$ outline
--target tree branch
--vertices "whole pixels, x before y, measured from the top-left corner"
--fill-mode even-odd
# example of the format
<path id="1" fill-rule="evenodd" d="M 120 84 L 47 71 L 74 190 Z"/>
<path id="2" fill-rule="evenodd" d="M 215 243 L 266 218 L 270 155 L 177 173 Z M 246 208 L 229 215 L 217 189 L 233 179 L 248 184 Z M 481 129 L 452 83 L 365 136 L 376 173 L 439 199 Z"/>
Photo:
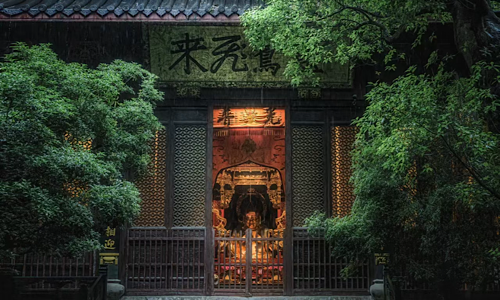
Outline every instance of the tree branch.
<path id="1" fill-rule="evenodd" d="M 400 36 L 401 33 L 405 31 L 405 26 L 401 26 L 392 36 L 389 29 L 382 23 L 375 20 L 374 18 L 382 19 L 387 17 L 386 16 L 377 12 L 371 12 L 361 8 L 353 6 L 348 6 L 343 4 L 337 0 L 336 3 L 342 7 L 342 8 L 332 14 L 332 15 L 337 14 L 347 9 L 358 13 L 362 15 L 368 20 L 362 23 L 356 22 L 360 24 L 353 29 L 358 30 L 363 27 L 367 25 L 371 25 L 380 28 L 382 31 L 383 39 L 389 43 L 393 41 Z"/>
<path id="2" fill-rule="evenodd" d="M 453 149 L 447 142 L 444 136 L 440 136 L 447 148 L 460 163 L 468 172 L 474 179 L 478 184 L 486 190 L 492 195 L 496 198 L 500 200 L 500 195 L 493 190 L 485 184 L 475 170 L 468 165 L 470 164 L 465 163 L 461 158 Z"/>
<path id="3" fill-rule="evenodd" d="M 319 21 L 330 18 L 338 14 L 339 14 L 347 9 L 346 7 L 342 7 L 342 8 L 332 13 L 322 17 L 318 17 L 320 18 L 316 21 Z"/>
<path id="4" fill-rule="evenodd" d="M 381 14 L 367 11 L 358 7 L 345 6 L 345 8 L 355 11 L 356 11 L 364 15 L 368 18 L 374 17 L 379 18 L 387 18 L 387 17 Z"/>
<path id="5" fill-rule="evenodd" d="M 491 194 L 491 195 L 500 200 L 500 195 L 490 188 L 482 181 L 480 177 L 481 177 L 476 171 L 465 162 L 462 159 L 453 149 L 449 143 L 447 141 L 444 136 L 441 135 L 440 137 L 446 147 L 459 162 L 462 166 L 464 166 L 467 171 L 474 179 L 477 183 Z M 421 124 L 419 124 L 419 126 L 434 135 L 438 134 L 429 129 L 425 126 Z"/>

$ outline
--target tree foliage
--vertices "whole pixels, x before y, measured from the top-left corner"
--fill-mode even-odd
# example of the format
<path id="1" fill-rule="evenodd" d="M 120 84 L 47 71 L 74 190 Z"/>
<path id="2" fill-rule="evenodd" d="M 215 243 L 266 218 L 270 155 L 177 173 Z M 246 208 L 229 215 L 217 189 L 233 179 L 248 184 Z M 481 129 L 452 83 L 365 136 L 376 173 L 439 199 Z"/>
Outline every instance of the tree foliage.
<path id="1" fill-rule="evenodd" d="M 471 78 L 456 79 L 455 74 L 440 69 L 436 75 L 418 75 L 411 70 L 391 84 L 378 83 L 367 96 L 369 104 L 364 115 L 354 123 L 360 128 L 353 153 L 353 181 L 357 198 L 350 216 L 325 220 L 321 215 L 312 216 L 308 224 L 311 228 L 326 226 L 326 237 L 335 243 L 337 255 L 347 257 L 354 263 L 369 257 L 370 253 L 387 251 L 391 253 L 395 270 L 404 269 L 416 278 L 432 283 L 434 287 L 444 290 L 457 290 L 464 282 L 474 289 L 483 289 L 500 275 L 497 251 L 500 247 L 499 229 L 500 201 L 500 135 L 489 128 L 493 122 L 488 122 L 500 105 L 500 101 L 486 88 L 479 88 L 483 71 L 494 67 L 477 65 Z"/>
<path id="2" fill-rule="evenodd" d="M 318 65 L 334 61 L 344 63 L 375 62 L 381 64 L 377 59 L 377 54 L 383 53 L 389 68 L 393 67 L 390 63 L 396 56 L 403 57 L 408 53 L 395 51 L 394 43 L 398 38 L 410 35 L 414 37 L 412 44 L 413 48 L 429 39 L 435 38 L 434 32 L 427 31 L 431 23 L 445 23 L 452 24 L 458 51 L 463 55 L 470 67 L 477 62 L 486 58 L 496 59 L 499 53 L 500 39 L 500 20 L 493 11 L 492 3 L 499 1 L 479 0 L 466 1 L 462 0 L 447 1 L 443 0 L 322 0 L 318 1 L 304 0 L 269 0 L 265 8 L 256 8 L 245 13 L 242 18 L 246 35 L 252 46 L 261 49 L 269 45 L 290 58 L 285 74 L 289 76 L 294 84 L 298 84 L 314 76 L 314 68 Z"/>
<path id="3" fill-rule="evenodd" d="M 244 14 L 247 38 L 254 47 L 262 48 L 268 45 L 290 57 L 286 73 L 296 85 L 314 76 L 314 66 L 331 62 L 371 63 L 385 66 L 385 74 L 395 70 L 395 61 L 409 56 L 419 44 L 441 39 L 431 28 L 435 24 L 445 24 L 448 28 L 447 34 L 453 34 L 460 65 L 436 51 L 431 53 L 426 63 L 398 68 L 399 76 L 392 82 L 375 82 L 366 96 L 368 105 L 364 115 L 355 122 L 359 129 L 353 154 L 353 178 L 356 197 L 351 216 L 326 219 L 319 213 L 308 220 L 310 229 L 326 227 L 326 238 L 335 244 L 335 255 L 349 259 L 353 265 L 377 252 L 390 252 L 393 269 L 430 283 L 448 297 L 466 282 L 470 289 L 481 289 L 499 277 L 500 219 L 500 119 L 498 114 L 499 98 L 500 21 L 493 11 L 492 4 L 498 1 L 480 0 L 463 1 L 421 0 L 402 1 L 328 0 L 270 0 L 265 8 L 256 9 Z M 402 39 L 409 43 L 410 47 L 397 48 L 394 42 Z"/>
<path id="4" fill-rule="evenodd" d="M 429 19 L 444 22 L 450 20 L 450 13 L 445 12 L 446 6 L 445 1 L 437 0 L 414 0 L 410 1 L 402 0 L 381 0 L 377 1 L 363 0 L 324 0 L 320 1 L 300 0 L 270 0 L 265 8 L 251 10 L 243 15 L 243 23 L 246 27 L 245 33 L 252 46 L 261 49 L 269 45 L 273 48 L 291 58 L 284 73 L 291 78 L 293 83 L 298 84 L 314 75 L 315 66 L 334 61 L 342 63 L 372 60 L 374 54 L 389 51 L 392 47 L 392 42 L 402 34 L 408 32 L 416 32 L 419 38 L 414 43 L 419 44 L 420 39 L 426 31 Z"/>
<path id="5" fill-rule="evenodd" d="M 1 135 L 0 230 L 0 255 L 7 255 L 14 251 L 18 253 L 39 251 L 66 254 L 75 254 L 99 248 L 98 240 L 104 228 L 123 225 L 131 222 L 138 215 L 140 198 L 137 188 L 123 177 L 126 172 L 141 173 L 147 167 L 149 147 L 147 143 L 161 126 L 152 112 L 156 102 L 162 100 L 162 93 L 154 88 L 156 76 L 144 70 L 139 65 L 116 60 L 110 64 L 102 64 L 96 69 L 90 69 L 83 64 L 62 62 L 48 45 L 28 47 L 24 44 L 16 44 L 0 65 L 0 131 Z"/>

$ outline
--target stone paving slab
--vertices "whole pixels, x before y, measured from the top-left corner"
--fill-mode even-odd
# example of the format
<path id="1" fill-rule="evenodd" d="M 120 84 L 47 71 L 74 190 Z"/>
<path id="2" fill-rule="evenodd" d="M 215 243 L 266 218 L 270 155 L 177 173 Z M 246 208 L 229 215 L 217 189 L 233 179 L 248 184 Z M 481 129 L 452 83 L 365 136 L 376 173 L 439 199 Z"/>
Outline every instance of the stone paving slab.
<path id="1" fill-rule="evenodd" d="M 242 299 L 263 300 L 370 300 L 370 296 L 292 296 L 288 297 L 284 296 L 252 297 L 221 296 L 126 296 L 120 299 L 123 300 L 222 300 L 237 299 L 244 300 Z"/>

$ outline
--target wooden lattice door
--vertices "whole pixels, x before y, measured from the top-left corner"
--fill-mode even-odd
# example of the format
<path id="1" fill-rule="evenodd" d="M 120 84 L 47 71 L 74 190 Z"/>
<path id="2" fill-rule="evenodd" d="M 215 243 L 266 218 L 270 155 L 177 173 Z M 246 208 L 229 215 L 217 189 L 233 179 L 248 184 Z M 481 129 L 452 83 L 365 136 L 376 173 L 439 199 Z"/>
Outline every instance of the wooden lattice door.
<path id="1" fill-rule="evenodd" d="M 243 294 L 248 296 L 258 294 L 283 294 L 284 288 L 283 265 L 283 231 L 273 230 L 264 231 L 260 233 L 247 229 L 245 232 L 241 231 L 215 231 L 214 289 L 216 294 Z"/>

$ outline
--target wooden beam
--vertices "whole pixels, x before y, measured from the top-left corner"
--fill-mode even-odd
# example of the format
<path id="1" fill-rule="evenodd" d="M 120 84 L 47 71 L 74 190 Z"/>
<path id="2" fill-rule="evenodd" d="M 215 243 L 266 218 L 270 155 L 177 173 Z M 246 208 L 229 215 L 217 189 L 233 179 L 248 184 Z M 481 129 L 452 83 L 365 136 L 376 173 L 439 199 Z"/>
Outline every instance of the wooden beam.
<path id="1" fill-rule="evenodd" d="M 166 128 L 167 136 L 167 142 L 166 175 L 165 212 L 165 227 L 170 229 L 173 225 L 173 210 L 174 196 L 173 191 L 174 183 L 174 166 L 175 144 L 175 125 L 173 121 L 172 115 L 172 111 L 173 110 L 169 109 L 168 118 L 168 124 Z"/>
<path id="2" fill-rule="evenodd" d="M 213 284 L 214 264 L 214 245 L 212 224 L 213 226 L 212 217 L 212 185 L 213 151 L 213 105 L 209 104 L 207 108 L 208 109 L 207 116 L 206 153 L 206 184 L 205 207 L 205 259 L 204 257 L 205 265 L 205 295 L 213 295 L 214 288 Z"/>
<path id="3" fill-rule="evenodd" d="M 285 194 L 286 226 L 284 236 L 284 271 L 283 269 L 285 282 L 284 283 L 285 295 L 289 296 L 293 295 L 293 217 L 292 200 L 293 196 L 292 183 L 292 139 L 291 116 L 291 101 L 287 101 L 285 109 L 285 184 Z"/>

